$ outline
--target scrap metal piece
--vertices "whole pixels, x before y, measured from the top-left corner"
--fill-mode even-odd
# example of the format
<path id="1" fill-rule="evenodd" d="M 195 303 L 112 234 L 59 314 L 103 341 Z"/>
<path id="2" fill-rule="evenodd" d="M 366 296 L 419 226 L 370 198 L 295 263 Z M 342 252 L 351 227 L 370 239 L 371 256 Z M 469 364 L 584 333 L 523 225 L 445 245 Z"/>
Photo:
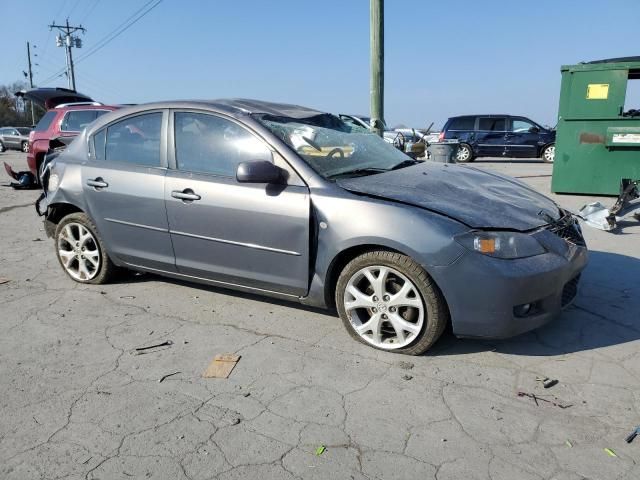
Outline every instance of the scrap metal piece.
<path id="1" fill-rule="evenodd" d="M 626 443 L 631 443 L 639 434 L 640 436 L 640 426 L 637 426 L 634 431 L 631 432 L 625 439 Z"/>
<path id="2" fill-rule="evenodd" d="M 621 182 L 621 193 L 612 207 L 608 208 L 603 205 L 599 202 L 590 203 L 580 208 L 579 213 L 580 217 L 590 226 L 605 231 L 613 231 L 617 226 L 617 222 L 623 218 L 632 215 L 640 220 L 640 194 L 638 188 L 640 180 L 623 179 Z"/>
<path id="3" fill-rule="evenodd" d="M 10 177 L 11 177 L 18 182 L 11 182 L 10 186 L 15 189 L 27 189 L 38 188 L 36 180 L 33 174 L 29 171 L 25 171 L 15 172 L 11 166 L 4 162 L 4 166 L 5 170 Z"/>

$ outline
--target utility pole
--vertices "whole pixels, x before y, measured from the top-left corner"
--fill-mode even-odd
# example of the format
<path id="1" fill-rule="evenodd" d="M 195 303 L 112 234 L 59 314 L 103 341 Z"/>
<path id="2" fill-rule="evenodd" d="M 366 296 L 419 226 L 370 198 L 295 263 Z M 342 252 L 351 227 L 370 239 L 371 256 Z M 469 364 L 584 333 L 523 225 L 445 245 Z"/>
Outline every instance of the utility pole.
<path id="1" fill-rule="evenodd" d="M 53 24 L 49 25 L 50 29 L 56 28 L 63 33 L 56 36 L 56 45 L 59 47 L 65 47 L 68 83 L 71 90 L 76 90 L 74 66 L 71 47 L 82 48 L 82 41 L 78 36 L 72 35 L 77 31 L 81 31 L 85 33 L 86 29 L 81 26 L 70 26 L 67 18 L 65 25 L 61 25 Z"/>
<path id="2" fill-rule="evenodd" d="M 370 36 L 371 74 L 370 103 L 372 127 L 377 134 L 382 136 L 384 128 L 384 0 L 370 0 Z"/>
<path id="3" fill-rule="evenodd" d="M 27 40 L 28 67 L 28 76 L 30 88 L 33 88 L 33 78 L 32 67 L 30 47 L 30 44 Z M 35 123 L 35 119 L 33 101 L 30 102 L 31 111 L 32 125 Z"/>

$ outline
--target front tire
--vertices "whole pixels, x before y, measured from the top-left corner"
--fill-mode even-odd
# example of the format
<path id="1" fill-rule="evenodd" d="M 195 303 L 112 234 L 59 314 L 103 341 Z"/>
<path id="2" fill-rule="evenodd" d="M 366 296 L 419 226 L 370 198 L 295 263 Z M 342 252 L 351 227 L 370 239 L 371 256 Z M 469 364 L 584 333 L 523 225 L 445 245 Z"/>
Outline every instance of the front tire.
<path id="1" fill-rule="evenodd" d="M 6 149 L 3 143 L 0 140 L 0 153 L 2 153 L 6 151 Z"/>
<path id="2" fill-rule="evenodd" d="M 21 149 L 23 153 L 28 153 L 29 149 L 28 142 L 24 141 L 21 145 Z"/>
<path id="3" fill-rule="evenodd" d="M 445 300 L 434 282 L 422 267 L 409 257 L 398 253 L 381 250 L 368 252 L 357 257 L 347 264 L 341 273 L 337 282 L 335 300 L 340 317 L 351 336 L 361 342 L 382 350 L 411 355 L 419 355 L 425 352 L 436 342 L 443 332 L 449 320 L 449 315 Z"/>
<path id="4" fill-rule="evenodd" d="M 461 143 L 458 148 L 455 158 L 457 163 L 467 163 L 473 161 L 474 157 L 473 152 L 471 146 L 465 143 Z"/>
<path id="5" fill-rule="evenodd" d="M 545 147 L 544 148 L 541 153 L 541 159 L 546 163 L 553 163 L 555 158 L 555 144 L 552 144 Z"/>
<path id="6" fill-rule="evenodd" d="M 95 226 L 89 217 L 83 213 L 73 213 L 65 217 L 58 223 L 55 234 L 56 253 L 63 270 L 76 282 L 88 284 L 100 284 L 107 283 L 115 275 L 117 268 L 111 261 L 108 256 Z"/>

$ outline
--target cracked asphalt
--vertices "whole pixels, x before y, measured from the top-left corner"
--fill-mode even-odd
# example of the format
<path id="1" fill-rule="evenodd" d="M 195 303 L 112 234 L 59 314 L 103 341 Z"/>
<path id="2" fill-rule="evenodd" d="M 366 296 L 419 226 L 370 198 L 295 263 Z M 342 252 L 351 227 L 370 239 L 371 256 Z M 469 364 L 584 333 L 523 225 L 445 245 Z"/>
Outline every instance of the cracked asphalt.
<path id="1" fill-rule="evenodd" d="M 483 479 L 630 480 L 640 478 L 640 438 L 628 445 L 623 439 L 640 421 L 640 224 L 628 221 L 617 235 L 584 228 L 591 255 L 576 302 L 557 321 L 537 331 L 506 341 L 457 340 L 448 332 L 426 356 L 408 357 L 377 351 L 352 341 L 337 318 L 330 314 L 278 301 L 144 275 L 129 275 L 117 284 L 85 287 L 66 278 L 32 205 L 38 193 L 0 186 L 0 276 L 11 280 L 0 286 L 0 478 L 5 479 L 317 479 Z M 480 160 L 475 165 L 512 174 L 548 194 L 551 167 L 540 163 Z M 215 354 L 236 353 L 242 357 L 228 379 L 204 379 L 201 375 Z M 593 197 L 560 196 L 560 204 L 575 209 Z M 20 169 L 25 167 L 23 154 L 4 153 L 0 157 Z M 135 355 L 135 348 L 168 341 L 174 344 Z M 545 390 L 535 377 L 558 378 L 558 385 Z M 517 394 L 520 390 L 569 408 Z M 314 452 L 322 444 L 327 448 L 320 456 Z"/>

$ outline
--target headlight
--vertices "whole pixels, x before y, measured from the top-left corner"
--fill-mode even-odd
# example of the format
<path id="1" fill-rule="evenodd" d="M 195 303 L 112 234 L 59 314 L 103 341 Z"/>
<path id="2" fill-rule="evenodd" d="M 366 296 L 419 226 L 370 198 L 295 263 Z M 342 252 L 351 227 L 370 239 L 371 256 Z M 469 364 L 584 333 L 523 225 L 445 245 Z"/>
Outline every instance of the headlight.
<path id="1" fill-rule="evenodd" d="M 489 256 L 505 259 L 525 258 L 542 254 L 546 252 L 543 246 L 534 238 L 530 235 L 516 232 L 469 232 L 464 234 L 456 236 L 455 240 L 467 249 Z"/>
<path id="2" fill-rule="evenodd" d="M 49 192 L 53 192 L 58 189 L 59 183 L 59 176 L 56 174 L 50 174 L 48 182 L 47 189 Z"/>

